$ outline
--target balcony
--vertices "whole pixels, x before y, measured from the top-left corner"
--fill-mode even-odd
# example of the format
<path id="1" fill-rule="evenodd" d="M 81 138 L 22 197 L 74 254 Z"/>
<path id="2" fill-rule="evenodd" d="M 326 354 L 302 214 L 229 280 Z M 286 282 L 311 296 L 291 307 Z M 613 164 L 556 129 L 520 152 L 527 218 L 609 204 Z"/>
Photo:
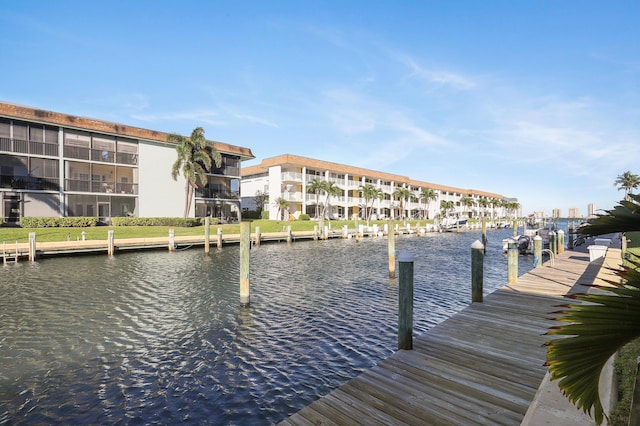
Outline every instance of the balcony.
<path id="1" fill-rule="evenodd" d="M 195 198 L 226 200 L 240 200 L 240 195 L 238 191 L 222 191 L 211 189 L 196 189 L 195 194 Z"/>
<path id="2" fill-rule="evenodd" d="M 3 188 L 19 189 L 38 190 L 59 191 L 60 186 L 57 178 L 43 178 L 28 176 L 0 175 L 0 187 Z"/>
<path id="3" fill-rule="evenodd" d="M 103 181 L 95 181 L 71 179 L 65 179 L 65 191 L 98 193 L 119 194 L 137 194 L 138 190 L 138 184 L 109 182 Z"/>
<path id="4" fill-rule="evenodd" d="M 53 143 L 48 143 L 4 138 L 0 138 L 0 151 L 46 156 L 58 156 L 58 145 Z"/>

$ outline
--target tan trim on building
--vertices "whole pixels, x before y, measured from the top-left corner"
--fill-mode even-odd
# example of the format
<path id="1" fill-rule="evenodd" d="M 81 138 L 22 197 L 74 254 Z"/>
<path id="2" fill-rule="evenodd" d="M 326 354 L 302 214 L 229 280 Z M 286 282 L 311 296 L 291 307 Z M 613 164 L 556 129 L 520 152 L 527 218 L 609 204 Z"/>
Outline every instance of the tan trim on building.
<path id="1" fill-rule="evenodd" d="M 127 137 L 167 143 L 167 139 L 168 133 L 151 130 L 109 122 L 83 117 L 70 115 L 23 106 L 0 102 L 0 115 L 12 118 L 37 122 L 42 123 L 105 133 Z M 247 160 L 255 158 L 250 149 L 215 141 L 210 141 L 218 151 L 222 153 L 241 156 L 242 160 Z"/>
<path id="2" fill-rule="evenodd" d="M 241 175 L 243 178 L 258 174 L 267 173 L 269 168 L 277 165 L 286 166 L 303 167 L 338 173 L 347 173 L 354 176 L 378 179 L 385 181 L 393 181 L 396 186 L 408 185 L 414 188 L 420 188 L 438 190 L 442 192 L 450 192 L 462 194 L 462 196 L 472 196 L 503 199 L 504 195 L 471 189 L 465 189 L 447 186 L 421 181 L 411 179 L 405 176 L 398 175 L 367 169 L 288 154 L 278 156 L 268 158 L 262 160 L 261 164 L 242 168 Z"/>

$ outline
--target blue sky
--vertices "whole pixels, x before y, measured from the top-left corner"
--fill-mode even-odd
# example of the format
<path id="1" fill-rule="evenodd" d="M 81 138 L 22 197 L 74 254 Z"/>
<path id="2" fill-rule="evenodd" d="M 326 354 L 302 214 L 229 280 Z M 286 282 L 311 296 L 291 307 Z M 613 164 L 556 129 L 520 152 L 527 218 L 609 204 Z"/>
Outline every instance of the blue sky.
<path id="1" fill-rule="evenodd" d="M 289 153 L 393 173 L 428 182 L 487 191 L 518 198 L 525 214 L 559 208 L 564 215 L 574 206 L 583 214 L 592 201 L 600 209 L 611 209 L 624 195 L 612 183 L 624 171 L 640 174 L 640 7 L 639 1 L 193 1 L 45 1 L 23 0 L 0 3 L 0 97 L 2 101 L 185 135 L 201 125 L 210 139 L 251 148 L 256 158 L 248 166 L 268 157 Z"/>

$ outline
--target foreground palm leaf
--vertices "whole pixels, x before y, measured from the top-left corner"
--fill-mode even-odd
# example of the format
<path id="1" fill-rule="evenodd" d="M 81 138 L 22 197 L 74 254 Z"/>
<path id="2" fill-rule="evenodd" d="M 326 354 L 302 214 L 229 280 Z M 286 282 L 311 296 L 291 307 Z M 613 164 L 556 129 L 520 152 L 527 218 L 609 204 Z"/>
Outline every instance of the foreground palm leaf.
<path id="1" fill-rule="evenodd" d="M 598 387 L 600 374 L 607 360 L 626 344 L 640 336 L 640 263 L 629 262 L 627 266 L 614 272 L 622 279 L 618 281 L 607 281 L 608 286 L 595 285 L 590 287 L 603 291 L 587 294 L 575 294 L 568 297 L 580 302 L 564 305 L 556 320 L 565 324 L 549 328 L 547 335 L 566 337 L 546 341 L 548 347 L 546 364 L 549 368 L 552 380 L 559 380 L 558 386 L 572 403 L 593 417 L 599 425 L 606 416 L 599 397 Z M 583 235 L 590 236 L 640 230 L 640 196 L 629 194 L 629 201 L 621 201 L 619 206 L 598 217 L 578 232 Z"/>

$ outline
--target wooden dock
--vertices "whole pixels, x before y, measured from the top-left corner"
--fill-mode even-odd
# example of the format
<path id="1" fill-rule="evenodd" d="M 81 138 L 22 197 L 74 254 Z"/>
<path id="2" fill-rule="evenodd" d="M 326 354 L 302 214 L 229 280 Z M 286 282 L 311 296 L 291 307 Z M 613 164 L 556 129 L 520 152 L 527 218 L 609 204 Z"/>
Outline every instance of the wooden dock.
<path id="1" fill-rule="evenodd" d="M 542 345 L 549 337 L 543 335 L 551 324 L 550 315 L 558 304 L 567 302 L 562 296 L 584 284 L 593 284 L 604 260 L 589 261 L 589 255 L 583 252 L 567 251 L 556 258 L 553 267 L 550 262 L 518 278 L 517 284 L 507 285 L 487 296 L 482 303 L 475 303 L 422 335 L 414 337 L 413 350 L 398 351 L 391 356 L 280 423 L 282 425 L 476 425 L 520 425 L 546 374 L 545 360 L 546 348 Z"/>

